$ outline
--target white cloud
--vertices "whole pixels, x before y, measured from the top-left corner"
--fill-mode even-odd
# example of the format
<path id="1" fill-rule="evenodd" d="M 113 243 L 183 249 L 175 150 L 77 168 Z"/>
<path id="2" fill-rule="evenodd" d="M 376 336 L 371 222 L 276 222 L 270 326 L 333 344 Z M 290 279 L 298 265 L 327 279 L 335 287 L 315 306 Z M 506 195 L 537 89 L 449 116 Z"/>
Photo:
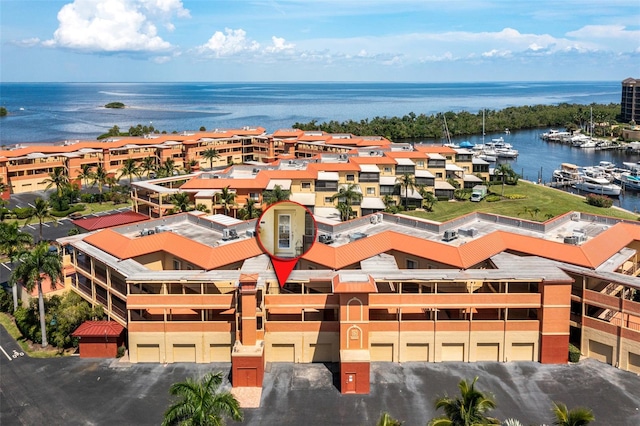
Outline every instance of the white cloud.
<path id="1" fill-rule="evenodd" d="M 32 38 L 25 39 L 14 41 L 13 44 L 23 47 L 32 47 L 38 45 L 41 41 L 38 37 L 34 37 Z"/>
<path id="2" fill-rule="evenodd" d="M 491 49 L 493 50 L 487 52 L 483 52 L 481 56 L 486 58 L 501 57 L 507 57 L 511 56 L 511 51 L 507 50 L 503 50 Z"/>
<path id="3" fill-rule="evenodd" d="M 255 52 L 260 48 L 260 44 L 254 40 L 248 40 L 246 37 L 246 32 L 242 29 L 237 29 L 237 30 L 226 28 L 224 33 L 220 31 L 216 31 L 210 39 L 204 44 L 198 47 L 197 51 L 204 54 L 211 53 L 216 57 L 222 57 L 229 56 L 245 52 Z"/>
<path id="4" fill-rule="evenodd" d="M 53 38 L 42 43 L 49 47 L 59 47 L 83 51 L 104 52 L 152 52 L 163 51 L 171 49 L 172 45 L 163 39 L 158 33 L 156 22 L 171 30 L 174 25 L 167 21 L 174 15 L 181 17 L 189 17 L 189 11 L 183 8 L 181 0 L 106 0 L 102 1 L 88 0 L 76 0 L 60 8 L 58 15 L 59 27 L 54 33 Z"/>
<path id="5" fill-rule="evenodd" d="M 280 38 L 275 36 L 272 36 L 272 41 L 273 45 L 266 48 L 266 52 L 280 52 L 284 50 L 290 50 L 294 49 L 295 45 L 291 43 L 287 44 L 284 38 Z"/>

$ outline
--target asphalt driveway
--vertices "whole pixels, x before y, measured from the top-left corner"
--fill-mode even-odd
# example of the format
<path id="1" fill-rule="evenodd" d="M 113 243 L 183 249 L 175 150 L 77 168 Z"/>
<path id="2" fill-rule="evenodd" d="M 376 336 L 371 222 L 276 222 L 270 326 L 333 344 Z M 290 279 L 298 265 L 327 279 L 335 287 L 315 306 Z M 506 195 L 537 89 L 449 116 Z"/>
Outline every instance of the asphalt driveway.
<path id="1" fill-rule="evenodd" d="M 341 395 L 334 385 L 336 365 L 310 364 L 267 364 L 260 409 L 244 409 L 245 425 L 374 425 L 383 409 L 408 425 L 423 425 L 437 414 L 433 408 L 433 400 L 442 394 L 456 395 L 459 378 L 472 378 L 479 375 L 478 387 L 495 395 L 499 407 L 492 413 L 499 418 L 516 417 L 526 424 L 551 424 L 550 401 L 563 401 L 571 408 L 581 404 L 594 410 L 597 425 L 640 425 L 640 377 L 592 360 L 585 360 L 576 365 L 543 365 L 536 363 L 373 363 L 371 395 Z M 229 372 L 230 364 L 141 364 L 114 367 L 114 360 L 90 360 L 71 357 L 52 359 L 33 359 L 26 356 L 10 360 L 0 351 L 0 422 L 3 426 L 16 425 L 157 425 L 161 423 L 163 413 L 170 403 L 169 388 L 172 383 L 213 371 Z M 0 345 L 8 353 L 19 347 L 0 326 Z"/>

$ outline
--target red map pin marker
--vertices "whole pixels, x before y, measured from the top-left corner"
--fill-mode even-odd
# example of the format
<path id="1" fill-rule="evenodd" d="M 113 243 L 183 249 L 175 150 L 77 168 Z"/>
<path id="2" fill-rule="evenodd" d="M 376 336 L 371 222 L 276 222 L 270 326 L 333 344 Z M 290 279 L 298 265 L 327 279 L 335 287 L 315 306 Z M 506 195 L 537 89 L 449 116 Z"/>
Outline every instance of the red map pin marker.
<path id="1" fill-rule="evenodd" d="M 300 258 L 288 259 L 283 259 L 271 256 L 271 261 L 277 277 L 280 287 L 283 287 L 299 259 Z"/>
<path id="2" fill-rule="evenodd" d="M 312 213 L 305 207 L 297 203 L 289 201 L 283 201 L 272 205 L 266 208 L 258 220 L 256 232 L 258 242 L 264 252 L 270 256 L 280 287 L 283 287 L 298 261 L 312 246 L 316 239 L 317 229 Z"/>

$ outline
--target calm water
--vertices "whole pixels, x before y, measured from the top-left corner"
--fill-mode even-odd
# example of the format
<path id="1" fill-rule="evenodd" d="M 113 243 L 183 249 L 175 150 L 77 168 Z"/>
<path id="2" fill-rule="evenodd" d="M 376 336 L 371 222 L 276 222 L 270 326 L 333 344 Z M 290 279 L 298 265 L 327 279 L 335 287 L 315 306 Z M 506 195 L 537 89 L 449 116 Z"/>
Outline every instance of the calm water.
<path id="1" fill-rule="evenodd" d="M 132 125 L 152 123 L 155 128 L 168 131 L 196 130 L 205 125 L 206 129 L 263 126 L 270 132 L 281 128 L 290 128 L 294 122 L 322 121 L 372 118 L 376 116 L 402 116 L 410 112 L 430 114 L 441 112 L 466 110 L 476 112 L 483 108 L 494 109 L 523 105 L 569 103 L 620 103 L 621 82 L 544 83 L 467 83 L 463 84 L 355 83 L 160 83 L 156 84 L 122 83 L 25 84 L 19 83 L 0 83 L 0 104 L 8 109 L 11 115 L 0 120 L 0 143 L 6 145 L 18 143 L 45 142 L 79 139 L 94 139 L 114 125 L 127 129 Z M 104 105 L 117 100 L 130 107 L 122 110 L 104 109 Z"/>
<path id="2" fill-rule="evenodd" d="M 0 83 L 0 104 L 9 110 L 10 115 L 0 119 L 0 144 L 41 143 L 80 139 L 93 140 L 115 124 L 124 129 L 136 124 L 152 125 L 157 129 L 169 131 L 197 130 L 204 125 L 207 129 L 261 126 L 271 132 L 281 128 L 289 128 L 296 122 L 360 119 L 382 116 L 401 116 L 411 112 L 428 115 L 440 112 L 465 110 L 474 113 L 482 109 L 500 109 L 510 106 L 568 103 L 619 103 L 621 94 L 620 81 L 606 82 L 554 82 L 528 83 L 524 82 L 443 84 L 411 83 L 89 83 Z M 502 136 L 520 152 L 518 159 L 510 161 L 511 166 L 526 179 L 549 181 L 553 170 L 564 161 L 580 165 L 593 165 L 604 159 L 621 165 L 622 161 L 639 161 L 637 157 L 611 151 L 583 150 L 541 141 L 538 134 L 549 129 L 514 132 L 510 135 L 487 135 L 485 139 Z M 627 194 L 619 199 L 623 208 L 640 210 L 640 198 L 635 194 Z M 129 107 L 122 110 L 104 109 L 105 103 L 121 101 Z M 481 136 L 455 139 L 481 143 Z"/>

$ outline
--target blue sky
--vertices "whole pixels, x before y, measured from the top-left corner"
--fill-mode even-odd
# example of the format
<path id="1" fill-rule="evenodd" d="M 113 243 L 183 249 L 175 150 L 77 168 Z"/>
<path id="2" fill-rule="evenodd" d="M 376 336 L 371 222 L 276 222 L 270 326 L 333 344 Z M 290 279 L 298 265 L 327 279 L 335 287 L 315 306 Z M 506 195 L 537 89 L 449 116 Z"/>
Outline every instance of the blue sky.
<path id="1" fill-rule="evenodd" d="M 640 78 L 640 0 L 537 0 L 421 0 L 323 0 L 319 1 L 221 0 L 182 1 L 176 0 L 0 0 L 0 82 L 66 81 L 71 82 L 208 81 L 414 81 L 419 82 L 494 81 L 622 80 L 628 77 Z"/>

